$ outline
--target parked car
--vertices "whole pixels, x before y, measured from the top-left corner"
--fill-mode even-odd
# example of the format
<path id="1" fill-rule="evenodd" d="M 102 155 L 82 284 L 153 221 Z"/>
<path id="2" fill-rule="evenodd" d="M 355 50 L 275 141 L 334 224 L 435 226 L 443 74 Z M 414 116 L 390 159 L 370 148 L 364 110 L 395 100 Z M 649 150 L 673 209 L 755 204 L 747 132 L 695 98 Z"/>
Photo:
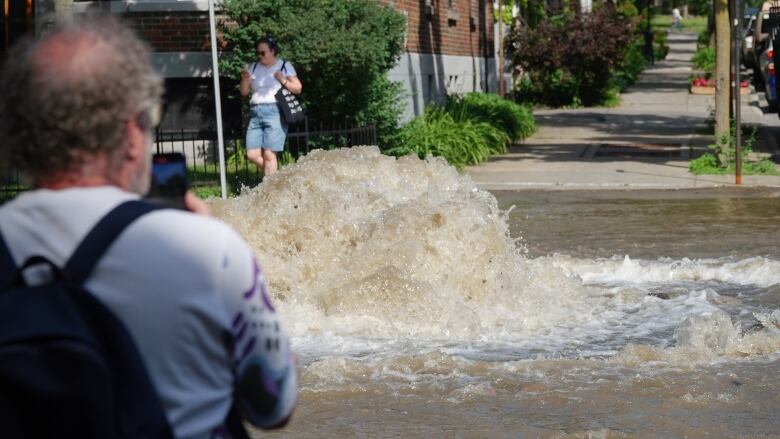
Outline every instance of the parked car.
<path id="1" fill-rule="evenodd" d="M 754 21 L 752 36 L 753 36 L 753 83 L 757 89 L 761 90 L 766 82 L 761 63 L 762 54 L 765 54 L 770 39 L 771 25 L 769 10 L 771 6 L 771 2 L 764 2 Z"/>
<path id="2" fill-rule="evenodd" d="M 777 112 L 778 108 L 778 104 L 777 83 L 775 67 L 775 59 L 772 40 L 768 38 L 766 48 L 759 56 L 759 71 L 761 72 L 762 80 L 762 84 L 766 100 L 769 106 L 769 112 Z"/>
<path id="3" fill-rule="evenodd" d="M 743 38 L 741 50 L 741 60 L 743 65 L 747 68 L 752 69 L 756 68 L 754 53 L 754 25 L 758 12 L 758 8 L 748 8 L 745 13 L 743 23 Z"/>

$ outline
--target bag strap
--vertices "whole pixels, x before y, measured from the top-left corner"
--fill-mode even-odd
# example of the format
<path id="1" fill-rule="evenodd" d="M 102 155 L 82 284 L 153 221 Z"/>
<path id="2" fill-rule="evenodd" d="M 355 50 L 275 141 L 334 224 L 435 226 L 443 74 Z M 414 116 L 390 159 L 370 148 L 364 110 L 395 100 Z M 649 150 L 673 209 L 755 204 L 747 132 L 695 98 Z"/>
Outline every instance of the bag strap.
<path id="1" fill-rule="evenodd" d="M 234 400 L 232 403 L 224 424 L 232 439 L 251 439 L 242 421 L 242 417 L 238 410 L 237 403 L 234 395 Z"/>
<path id="2" fill-rule="evenodd" d="M 257 62 L 254 62 L 252 65 L 252 72 L 250 73 L 254 74 L 257 64 Z"/>
<path id="3" fill-rule="evenodd" d="M 79 285 L 83 284 L 90 275 L 101 257 L 123 230 L 139 217 L 154 210 L 160 209 L 163 207 L 136 200 L 131 200 L 118 205 L 98 222 L 82 241 L 66 263 L 64 270 L 73 282 Z"/>
<path id="4" fill-rule="evenodd" d="M 0 231 L 0 289 L 2 289 L 13 283 L 16 277 L 17 267 L 10 251 Z"/>

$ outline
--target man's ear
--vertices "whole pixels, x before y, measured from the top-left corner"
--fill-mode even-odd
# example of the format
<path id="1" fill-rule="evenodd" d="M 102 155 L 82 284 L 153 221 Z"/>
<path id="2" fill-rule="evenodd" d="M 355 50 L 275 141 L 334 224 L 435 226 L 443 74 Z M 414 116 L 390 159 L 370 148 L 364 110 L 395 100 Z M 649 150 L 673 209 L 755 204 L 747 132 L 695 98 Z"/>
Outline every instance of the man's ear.
<path id="1" fill-rule="evenodd" d="M 125 158 L 132 160 L 138 160 L 147 154 L 147 149 L 146 145 L 148 133 L 148 123 L 145 124 L 142 118 L 145 113 L 141 113 L 138 117 L 129 119 L 126 126 L 126 141 Z M 145 116 L 148 122 L 148 115 Z"/>

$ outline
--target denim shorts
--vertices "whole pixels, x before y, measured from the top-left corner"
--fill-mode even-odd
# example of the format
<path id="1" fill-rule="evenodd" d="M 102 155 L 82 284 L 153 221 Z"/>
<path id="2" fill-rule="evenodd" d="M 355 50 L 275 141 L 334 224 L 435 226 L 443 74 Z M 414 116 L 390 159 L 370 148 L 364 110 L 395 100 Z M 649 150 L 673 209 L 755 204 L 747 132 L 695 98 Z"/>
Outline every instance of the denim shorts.
<path id="1" fill-rule="evenodd" d="M 250 112 L 251 116 L 248 125 L 246 137 L 246 148 L 251 149 L 266 148 L 278 152 L 283 150 L 287 132 L 287 126 L 282 120 L 276 103 L 271 104 L 262 104 L 250 106 Z"/>

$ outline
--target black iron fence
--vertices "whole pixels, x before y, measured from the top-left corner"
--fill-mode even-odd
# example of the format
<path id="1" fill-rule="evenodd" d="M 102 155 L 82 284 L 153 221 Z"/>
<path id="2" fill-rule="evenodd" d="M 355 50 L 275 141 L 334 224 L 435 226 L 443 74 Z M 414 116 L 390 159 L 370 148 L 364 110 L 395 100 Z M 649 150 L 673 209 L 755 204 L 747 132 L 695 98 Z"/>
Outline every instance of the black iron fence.
<path id="1" fill-rule="evenodd" d="M 293 162 L 314 149 L 330 149 L 360 145 L 377 145 L 377 133 L 374 125 L 351 126 L 339 124 L 310 126 L 307 121 L 289 128 L 284 152 L 280 154 L 279 159 L 282 166 Z M 156 152 L 181 152 L 187 157 L 189 174 L 188 178 L 191 186 L 213 186 L 219 184 L 219 168 L 218 145 L 216 133 L 208 133 L 180 130 L 178 131 L 157 131 L 156 136 Z M 243 137 L 239 139 L 224 139 L 224 147 L 227 181 L 232 190 L 236 191 L 243 185 L 253 185 L 261 182 L 262 174 L 253 163 L 247 160 Z"/>
<path id="2" fill-rule="evenodd" d="M 183 130 L 173 131 L 158 130 L 155 134 L 155 152 L 181 152 L 187 157 L 188 167 L 188 180 L 193 187 L 219 186 L 219 166 L 218 145 L 216 133 Z M 284 151 L 279 158 L 282 165 L 293 162 L 314 149 L 330 149 L 363 145 L 377 145 L 377 133 L 374 125 L 320 124 L 313 126 L 306 121 L 289 129 Z M 243 185 L 251 186 L 261 182 L 262 174 L 246 157 L 243 139 L 224 139 L 225 150 L 226 174 L 231 192 L 236 192 Z M 21 191 L 25 190 L 29 187 L 17 170 L 0 169 L 0 203 L 7 201 Z"/>
<path id="3" fill-rule="evenodd" d="M 23 180 L 23 178 L 17 170 L 0 167 L 0 204 L 14 197 L 18 193 L 28 188 L 29 184 Z"/>

